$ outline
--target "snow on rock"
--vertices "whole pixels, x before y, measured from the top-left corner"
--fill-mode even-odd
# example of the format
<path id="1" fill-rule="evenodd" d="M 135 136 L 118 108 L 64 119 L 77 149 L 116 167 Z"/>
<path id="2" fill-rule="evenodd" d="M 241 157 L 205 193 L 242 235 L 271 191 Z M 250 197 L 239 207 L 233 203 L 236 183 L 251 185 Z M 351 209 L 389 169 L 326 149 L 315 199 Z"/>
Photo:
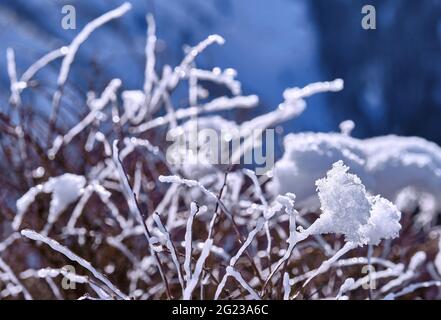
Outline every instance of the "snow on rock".
<path id="1" fill-rule="evenodd" d="M 361 178 L 369 192 L 381 195 L 392 201 L 396 200 L 402 190 L 411 188 L 420 194 L 432 195 L 437 201 L 434 209 L 439 210 L 441 205 L 441 149 L 435 144 L 424 139 L 415 137 L 384 136 L 362 140 L 338 133 L 299 133 L 286 136 L 284 142 L 285 152 L 283 156 L 276 164 L 274 170 L 274 178 L 268 190 L 274 190 L 274 195 L 292 192 L 296 194 L 298 205 L 309 205 L 316 207 L 318 203 L 315 193 L 315 181 L 324 175 L 332 164 L 341 159 L 350 167 L 352 172 Z"/>
<path id="2" fill-rule="evenodd" d="M 35 197 L 40 193 L 52 193 L 52 198 L 51 198 L 48 222 L 51 223 L 55 222 L 59 215 L 72 203 L 80 197 L 84 190 L 86 180 L 84 176 L 75 175 L 75 174 L 66 173 L 57 177 L 52 177 L 46 182 L 31 188 L 20 198 L 16 201 L 17 210 L 17 214 L 13 222 L 13 228 L 18 229 L 21 224 L 23 217 L 31 203 L 35 201 Z"/>
<path id="3" fill-rule="evenodd" d="M 395 206 L 389 201 L 379 196 L 370 196 L 366 191 L 365 187 L 356 175 L 348 173 L 349 168 L 340 160 L 333 165 L 331 170 L 329 170 L 326 177 L 316 182 L 322 213 L 318 219 L 305 231 L 308 234 L 325 234 L 330 233 L 343 234 L 346 241 L 362 245 L 369 244 L 378 245 L 382 239 L 392 239 L 396 237 L 401 227 L 399 221 L 402 215 Z"/>

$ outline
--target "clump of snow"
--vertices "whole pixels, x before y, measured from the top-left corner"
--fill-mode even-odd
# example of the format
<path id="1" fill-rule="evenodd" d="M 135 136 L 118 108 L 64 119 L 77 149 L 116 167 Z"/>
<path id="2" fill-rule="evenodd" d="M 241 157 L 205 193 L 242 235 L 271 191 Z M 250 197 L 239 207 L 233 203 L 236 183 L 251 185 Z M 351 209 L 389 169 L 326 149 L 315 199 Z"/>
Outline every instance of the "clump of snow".
<path id="1" fill-rule="evenodd" d="M 55 178 L 50 178 L 48 182 L 43 186 L 43 191 L 47 193 L 52 193 L 48 220 L 51 224 L 57 219 L 58 215 L 64 211 L 67 207 L 70 204 L 77 200 L 80 195 L 82 194 L 86 181 L 85 177 L 77 175 L 67 173 Z"/>
<path id="2" fill-rule="evenodd" d="M 332 233 L 345 235 L 345 242 L 343 247 L 311 273 L 303 285 L 306 286 L 315 276 L 328 270 L 338 259 L 357 246 L 372 245 L 377 245 L 384 239 L 392 239 L 398 236 L 401 226 L 400 221 L 401 213 L 391 202 L 379 196 L 370 196 L 358 176 L 348 173 L 349 169 L 341 160 L 333 164 L 332 168 L 327 173 L 326 177 L 316 181 L 317 190 L 322 212 L 318 219 L 308 228 L 299 232 L 299 236 L 293 236 L 295 244 L 305 239 L 310 235 L 316 235 Z"/>
<path id="3" fill-rule="evenodd" d="M 304 232 L 311 234 L 323 234 L 330 233 L 343 234 L 347 242 L 352 242 L 361 245 L 369 244 L 378 245 L 382 239 L 392 239 L 396 237 L 401 227 L 399 221 L 402 215 L 395 206 L 389 201 L 379 196 L 370 196 L 367 192 L 365 187 L 356 175 L 348 173 L 349 167 L 345 166 L 342 160 L 334 163 L 331 170 L 329 170 L 326 177 L 316 182 L 322 213 L 318 219 Z"/>
<path id="4" fill-rule="evenodd" d="M 400 220 L 401 214 L 394 204 L 387 200 L 379 196 L 369 198 L 372 200 L 372 206 L 367 224 L 361 227 L 360 232 L 364 237 L 366 242 L 373 245 L 377 245 L 384 239 L 392 239 L 397 237 L 401 228 Z"/>
<path id="5" fill-rule="evenodd" d="M 344 234 L 347 241 L 356 242 L 360 242 L 360 236 L 357 232 L 361 226 L 366 224 L 369 218 L 369 214 L 371 207 L 371 203 L 367 196 L 365 188 L 360 179 L 355 175 L 346 172 L 350 169 L 340 161 L 333 165 L 332 169 L 327 173 L 327 177 L 319 180 L 316 183 L 322 211 L 323 212 L 310 228 L 310 230 L 317 234 L 324 233 L 333 233 Z"/>

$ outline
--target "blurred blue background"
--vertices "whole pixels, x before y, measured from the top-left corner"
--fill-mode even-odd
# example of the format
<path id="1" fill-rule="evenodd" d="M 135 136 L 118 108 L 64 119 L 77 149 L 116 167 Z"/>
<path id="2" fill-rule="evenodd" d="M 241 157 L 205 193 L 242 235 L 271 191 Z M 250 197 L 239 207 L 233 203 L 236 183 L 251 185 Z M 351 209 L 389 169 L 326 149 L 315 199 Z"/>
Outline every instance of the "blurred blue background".
<path id="1" fill-rule="evenodd" d="M 341 76 L 345 81 L 345 90 L 341 93 L 320 95 L 310 99 L 307 111 L 300 117 L 285 125 L 287 131 L 309 130 L 318 131 L 336 131 L 341 120 L 351 119 L 356 122 L 355 136 L 364 137 L 392 133 L 404 135 L 417 135 L 441 143 L 441 5 L 441 0 L 271 0 L 132 0 L 133 9 L 122 18 L 113 21 L 97 31 L 78 52 L 63 102 L 79 107 L 88 89 L 100 91 L 112 77 L 122 78 L 125 90 L 142 88 L 143 78 L 145 35 L 146 30 L 145 13 L 150 12 L 155 15 L 159 40 L 157 50 L 159 65 L 178 63 L 183 55 L 183 45 L 193 45 L 210 34 L 217 33 L 225 37 L 227 41 L 223 47 L 213 46 L 198 58 L 198 66 L 208 68 L 218 66 L 222 68 L 231 67 L 238 71 L 238 79 L 242 82 L 244 94 L 258 94 L 262 100 L 258 113 L 275 108 L 282 100 L 282 92 L 287 87 L 302 86 L 315 81 L 330 80 Z M 6 47 L 13 47 L 15 51 L 19 75 L 34 61 L 52 49 L 68 44 L 87 22 L 122 3 L 118 0 L 92 1 L 19 0 L 0 0 L 0 101 L 2 110 L 6 106 L 9 94 L 9 82 L 6 70 Z M 54 63 L 38 76 L 40 94 L 25 101 L 34 108 L 48 109 L 48 98 L 52 94 L 60 63 Z M 366 4 L 375 5 L 377 13 L 377 30 L 362 30 L 361 25 L 361 7 Z M 76 7 L 77 30 L 65 30 L 61 28 L 62 6 L 70 3 Z"/>

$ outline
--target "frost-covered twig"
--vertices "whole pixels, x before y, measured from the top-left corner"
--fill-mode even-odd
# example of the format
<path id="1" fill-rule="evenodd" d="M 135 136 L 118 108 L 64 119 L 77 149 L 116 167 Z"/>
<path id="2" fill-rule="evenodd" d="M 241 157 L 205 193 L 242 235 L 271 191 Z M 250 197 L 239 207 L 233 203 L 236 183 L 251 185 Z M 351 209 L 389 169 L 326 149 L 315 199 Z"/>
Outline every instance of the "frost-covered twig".
<path id="1" fill-rule="evenodd" d="M 185 279 L 188 283 L 191 277 L 191 266 L 192 244 L 192 230 L 193 220 L 196 214 L 198 213 L 199 209 L 198 205 L 192 201 L 191 206 L 190 214 L 187 220 L 185 235 L 184 240 L 185 238 L 185 259 L 184 263 Z"/>
<path id="2" fill-rule="evenodd" d="M 58 288 L 53 281 L 53 277 L 54 278 L 60 275 L 71 282 L 83 284 L 89 284 L 91 288 L 95 291 L 100 299 L 110 299 L 111 297 L 102 286 L 101 286 L 92 279 L 87 276 L 78 275 L 72 272 L 70 272 L 65 268 L 58 269 L 52 268 L 43 268 L 38 270 L 29 269 L 24 271 L 20 273 L 20 278 L 24 279 L 35 278 L 41 278 L 45 279 L 56 297 L 60 300 L 62 298 Z"/>
<path id="3" fill-rule="evenodd" d="M 335 299 L 338 300 L 340 299 L 343 294 L 349 290 L 354 283 L 354 279 L 353 278 L 350 278 L 346 279 L 342 286 L 341 286 Z"/>
<path id="4" fill-rule="evenodd" d="M 84 118 L 72 128 L 63 136 L 57 136 L 55 139 L 51 148 L 48 152 L 48 156 L 53 159 L 58 152 L 61 146 L 70 143 L 74 137 L 78 135 L 81 132 L 88 126 L 94 122 L 103 108 L 108 104 L 115 95 L 117 91 L 121 85 L 121 79 L 113 79 L 104 90 L 100 98 L 94 99 L 90 102 L 90 111 L 86 117 Z"/>
<path id="5" fill-rule="evenodd" d="M 10 101 L 14 106 L 18 106 L 21 104 L 21 100 L 19 86 L 17 79 L 16 67 L 14 50 L 11 48 L 7 48 L 7 69 L 10 80 L 10 86 L 11 94 Z"/>
<path id="6" fill-rule="evenodd" d="M 51 225 L 56 222 L 61 213 L 72 203 L 78 199 L 84 192 L 84 187 L 86 183 L 86 179 L 82 176 L 66 173 L 60 176 L 50 178 L 48 181 L 31 188 L 21 197 L 17 200 L 16 204 L 18 212 L 14 218 L 12 225 L 14 230 L 18 230 L 22 222 L 24 216 L 32 202 L 34 202 L 37 195 L 43 192 L 52 194 L 47 224 Z M 48 230 L 49 231 L 50 227 L 49 225 Z"/>
<path id="7" fill-rule="evenodd" d="M 51 51 L 43 56 L 35 62 L 24 72 L 20 78 L 20 81 L 27 84 L 35 75 L 38 71 L 42 69 L 46 66 L 51 62 L 61 57 L 65 56 L 68 52 L 68 47 L 64 46 L 62 47 Z"/>
<path id="8" fill-rule="evenodd" d="M 249 96 L 238 96 L 230 98 L 226 97 L 222 97 L 216 98 L 206 104 L 199 106 L 193 106 L 188 108 L 176 110 L 173 115 L 169 114 L 157 117 L 136 127 L 130 129 L 131 133 L 135 134 L 144 132 L 160 126 L 166 125 L 174 120 L 180 120 L 201 114 L 213 112 L 223 111 L 235 108 L 251 108 L 256 106 L 258 102 L 258 98 L 254 94 Z"/>
<path id="9" fill-rule="evenodd" d="M 391 293 L 387 295 L 384 299 L 387 300 L 393 300 L 401 296 L 406 295 L 415 291 L 421 288 L 427 288 L 432 286 L 441 287 L 441 281 L 425 281 L 427 282 L 422 282 L 414 284 L 412 284 L 406 287 L 400 291 L 396 293 Z"/>
<path id="10" fill-rule="evenodd" d="M 21 238 L 20 234 L 17 232 L 13 232 L 5 239 L 1 242 L 0 243 L 0 253 L 2 252 L 11 245 L 17 240 Z"/>
<path id="11" fill-rule="evenodd" d="M 209 255 L 211 247 L 213 243 L 213 239 L 207 239 L 204 244 L 202 251 L 199 258 L 198 259 L 195 266 L 195 270 L 191 276 L 191 277 L 184 291 L 183 299 L 186 300 L 190 300 L 192 295 L 192 293 L 196 286 L 199 281 L 200 276 L 203 270 L 203 267 L 207 258 Z"/>
<path id="12" fill-rule="evenodd" d="M 119 157 L 119 151 L 117 146 L 118 140 L 113 141 L 113 160 L 116 167 L 118 171 L 122 186 L 131 211 L 134 216 L 138 221 L 138 223 L 142 226 L 144 235 L 146 238 L 149 245 L 150 253 L 154 256 L 159 272 L 164 283 L 166 288 L 166 292 L 169 299 L 171 299 L 171 295 L 167 279 L 165 275 L 163 266 L 157 253 L 152 247 L 151 236 L 146 224 L 144 215 L 142 213 L 135 195 L 134 194 L 130 185 L 127 175 L 124 170 L 121 161 Z"/>
<path id="13" fill-rule="evenodd" d="M 401 285 L 407 281 L 412 279 L 413 278 L 417 275 L 417 273 L 416 269 L 422 265 L 425 262 L 426 258 L 426 253 L 422 251 L 417 251 L 412 257 L 409 263 L 409 265 L 406 271 L 407 272 L 402 273 L 398 278 L 392 280 L 384 285 L 380 290 L 381 293 L 385 293 L 393 288 L 397 287 Z"/>
<path id="14" fill-rule="evenodd" d="M 79 48 L 95 30 L 106 23 L 123 15 L 129 10 L 131 9 L 131 3 L 125 2 L 120 6 L 89 22 L 73 40 L 68 47 L 68 51 L 63 59 L 57 81 L 57 89 L 52 98 L 52 111 L 49 126 L 49 139 L 58 115 L 58 111 L 65 84 L 69 74 L 71 65 Z"/>
<path id="15" fill-rule="evenodd" d="M 263 227 L 264 223 L 264 219 L 259 219 L 255 227 L 249 234 L 247 238 L 235 255 L 231 258 L 229 263 L 229 267 L 234 267 L 236 263 L 251 243 L 257 234 L 259 232 L 260 232 Z M 223 289 L 226 283 L 228 276 L 231 275 L 228 271 L 228 267 L 227 266 L 227 270 L 216 290 L 215 296 L 215 300 L 217 300 L 222 292 Z"/>
<path id="16" fill-rule="evenodd" d="M 25 229 L 21 231 L 22 235 L 27 238 L 36 241 L 40 241 L 44 243 L 50 247 L 54 250 L 62 254 L 72 261 L 76 262 L 89 271 L 93 274 L 93 276 L 99 280 L 109 288 L 114 293 L 119 297 L 123 299 L 129 298 L 122 292 L 111 282 L 101 273 L 91 265 L 91 263 L 80 257 L 74 253 L 64 246 L 63 246 L 56 241 L 52 239 L 38 233 L 32 230 Z"/>
<path id="17" fill-rule="evenodd" d="M 289 300 L 291 293 L 291 287 L 290 283 L 289 274 L 285 272 L 283 276 L 283 281 L 284 293 L 283 300 Z"/>
<path id="18" fill-rule="evenodd" d="M 166 245 L 171 254 L 172 258 L 172 260 L 176 268 L 180 285 L 181 285 L 183 294 L 184 294 L 184 281 L 182 273 L 182 267 L 180 262 L 179 261 L 177 251 L 171 239 L 170 234 L 166 229 L 161 220 L 159 215 L 157 213 L 153 213 L 153 218 L 155 222 L 159 229 L 165 237 L 166 239 Z"/>
<path id="19" fill-rule="evenodd" d="M 219 205 L 231 221 L 233 221 L 233 219 L 232 215 L 230 211 L 225 205 L 213 192 L 209 190 L 200 183 L 198 181 L 189 179 L 182 178 L 176 175 L 172 176 L 165 176 L 161 175 L 160 177 L 159 175 L 159 181 L 165 183 L 172 183 L 181 184 L 185 185 L 189 187 L 194 187 L 198 188 L 206 195 L 217 203 L 219 204 Z"/>
<path id="20" fill-rule="evenodd" d="M 287 194 L 287 196 L 279 196 L 278 201 L 286 207 L 289 215 L 289 230 L 288 247 L 284 255 L 279 260 L 274 267 L 270 273 L 263 286 L 262 291 L 262 295 L 266 287 L 274 275 L 276 273 L 283 263 L 287 261 L 291 256 L 295 246 L 298 242 L 302 241 L 309 236 L 305 233 L 301 234 L 296 231 L 296 216 L 298 213 L 294 208 L 294 203 L 295 195 L 291 194 Z"/>
<path id="21" fill-rule="evenodd" d="M 250 293 L 253 299 L 257 300 L 261 300 L 260 296 L 257 293 L 243 278 L 239 272 L 235 270 L 232 266 L 228 266 L 226 272 L 229 275 L 235 278 L 238 283 Z"/>
<path id="22" fill-rule="evenodd" d="M 323 262 L 317 270 L 311 274 L 305 282 L 304 281 L 303 287 L 304 287 L 314 278 L 319 274 L 326 272 L 332 265 L 336 261 L 342 256 L 344 255 L 351 250 L 356 248 L 359 245 L 349 242 L 347 242 L 334 256 L 327 260 Z"/>
<path id="23" fill-rule="evenodd" d="M 153 84 L 157 77 L 155 71 L 155 57 L 156 35 L 156 26 L 155 21 L 153 15 L 150 14 L 146 16 L 146 21 L 148 26 L 147 31 L 147 37 L 145 49 L 146 63 L 145 67 L 144 82 L 144 91 L 146 103 L 146 108 L 150 104 L 152 88 L 153 88 Z"/>
<path id="24" fill-rule="evenodd" d="M 240 82 L 234 79 L 237 73 L 234 69 L 227 69 L 222 72 L 220 68 L 215 68 L 212 70 L 205 70 L 194 68 L 190 69 L 190 75 L 198 79 L 198 80 L 207 81 L 224 85 L 231 91 L 233 95 L 241 95 L 241 86 Z"/>
<path id="25" fill-rule="evenodd" d="M 341 79 L 336 79 L 332 81 L 323 82 L 319 82 L 313 83 L 308 85 L 303 88 L 297 88 L 286 89 L 283 95 L 286 100 L 291 101 L 302 99 L 309 97 L 318 93 L 329 92 L 337 92 L 343 90 L 344 85 L 344 81 Z"/>
<path id="26" fill-rule="evenodd" d="M 32 296 L 30 294 L 26 288 L 16 276 L 13 271 L 7 263 L 0 257 L 0 267 L 9 277 L 22 291 L 24 295 L 25 299 L 29 300 L 33 300 Z"/>

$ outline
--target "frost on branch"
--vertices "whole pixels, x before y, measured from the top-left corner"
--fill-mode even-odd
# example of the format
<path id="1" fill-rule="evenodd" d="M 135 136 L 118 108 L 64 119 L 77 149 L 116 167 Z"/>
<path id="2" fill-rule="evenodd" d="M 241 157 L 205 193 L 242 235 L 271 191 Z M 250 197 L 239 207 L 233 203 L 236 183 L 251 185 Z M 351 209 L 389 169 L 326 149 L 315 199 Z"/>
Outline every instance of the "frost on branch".
<path id="1" fill-rule="evenodd" d="M 416 253 L 405 244 L 420 239 L 405 228 L 404 240 L 396 239 L 401 229 L 400 210 L 412 207 L 423 222 L 441 207 L 441 153 L 439 147 L 422 139 L 391 136 L 360 140 L 349 136 L 355 125 L 351 120 L 341 122 L 340 133 L 308 133 L 290 134 L 284 139 L 285 152 L 273 171 L 263 175 L 242 166 L 245 155 L 263 145 L 262 137 L 254 143 L 254 135 L 296 118 L 306 109 L 308 97 L 320 93 L 341 91 L 344 84 L 342 78 L 286 89 L 279 104 L 265 114 L 242 121 L 224 119 L 223 114 L 240 108 L 245 115 L 260 102 L 256 95 L 243 95 L 236 70 L 215 68 L 204 70 L 198 64 L 198 57 L 208 46 L 225 43 L 220 35 L 212 35 L 183 52 L 183 59 L 176 67 L 158 64 L 164 59 L 156 59 L 156 25 L 152 15 L 146 15 L 147 29 L 145 45 L 144 85 L 129 89 L 119 78 L 107 79 L 100 90 L 84 97 L 85 113 L 72 112 L 67 104 L 60 103 L 77 51 L 96 29 L 127 12 L 131 5 L 124 4 L 86 25 L 71 44 L 49 52 L 27 69 L 20 78 L 17 72 L 14 50 L 8 50 L 7 57 L 12 102 L 18 109 L 25 94 L 39 93 L 31 89 L 35 74 L 56 59 L 63 58 L 56 88 L 52 99 L 55 117 L 49 124 L 49 141 L 42 147 L 27 123 L 8 123 L 2 113 L 0 131 L 7 127 L 5 139 L 13 135 L 10 145 L 18 145 L 12 157 L 20 162 L 11 168 L 25 168 L 26 181 L 15 194 L 16 209 L 7 210 L 0 235 L 0 298 L 43 298 L 45 293 L 34 282 L 41 281 L 53 297 L 88 299 L 305 299 L 315 298 L 336 299 L 396 298 L 430 286 L 440 286 L 441 259 L 439 252 L 429 252 L 434 246 L 419 246 Z M 61 276 L 83 285 L 81 291 L 65 293 L 53 279 Z M 46 246 L 63 255 L 58 266 L 48 267 Z M 72 260 L 90 275 L 70 274 L 62 267 Z M 225 88 L 227 93 L 223 96 L 209 92 L 208 82 Z M 64 108 L 70 122 L 55 121 L 59 105 Z M 373 276 L 378 282 L 378 288 L 372 292 L 363 289 Z M 14 263 L 15 253 L 21 249 L 28 257 L 25 262 Z M 26 222 L 39 232 L 26 229 L 19 233 L 25 213 L 30 213 Z M 45 206 L 39 193 L 50 193 L 50 203 Z M 375 270 L 364 275 L 363 266 L 375 266 Z M 16 211 L 11 225 L 8 213 Z M 55 172 L 65 173 L 41 180 Z M 412 219 L 404 214 L 403 225 Z M 426 282 L 428 272 L 434 279 Z M 30 155 L 35 143 L 39 148 Z"/>

